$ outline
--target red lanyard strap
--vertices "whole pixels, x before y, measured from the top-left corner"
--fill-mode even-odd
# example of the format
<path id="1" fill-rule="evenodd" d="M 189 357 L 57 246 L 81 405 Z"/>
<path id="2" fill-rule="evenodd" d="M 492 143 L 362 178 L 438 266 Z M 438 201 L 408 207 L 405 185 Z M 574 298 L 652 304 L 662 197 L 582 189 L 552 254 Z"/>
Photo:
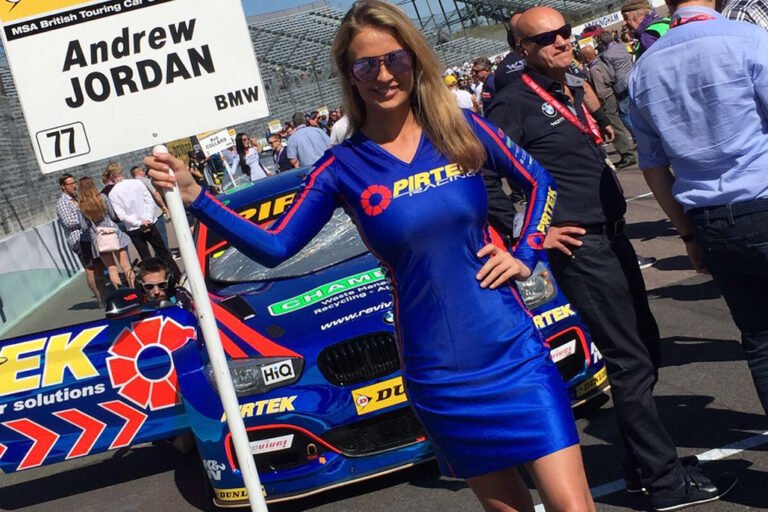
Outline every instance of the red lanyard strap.
<path id="1" fill-rule="evenodd" d="M 583 133 L 590 136 L 598 145 L 602 145 L 604 141 L 601 136 L 598 126 L 582 102 L 581 106 L 589 126 L 584 125 L 572 111 L 564 106 L 556 99 L 546 91 L 526 73 L 522 73 L 522 81 L 537 94 L 542 99 L 552 106 L 563 117 Z"/>
<path id="2" fill-rule="evenodd" d="M 706 14 L 701 14 L 690 17 L 684 18 L 677 18 L 672 21 L 670 25 L 670 29 L 679 26 L 692 22 L 704 21 L 708 21 L 716 19 L 714 16 Z"/>

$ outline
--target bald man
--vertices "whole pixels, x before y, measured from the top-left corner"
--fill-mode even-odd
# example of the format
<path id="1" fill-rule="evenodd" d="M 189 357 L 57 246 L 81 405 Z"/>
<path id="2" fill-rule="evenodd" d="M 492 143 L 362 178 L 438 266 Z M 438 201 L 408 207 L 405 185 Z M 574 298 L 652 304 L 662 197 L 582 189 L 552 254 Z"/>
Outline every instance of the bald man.
<path id="1" fill-rule="evenodd" d="M 521 77 L 499 93 L 488 109 L 487 117 L 540 163 L 557 181 L 558 197 L 550 228 L 544 244 L 557 283 L 585 321 L 606 362 L 617 416 L 626 454 L 624 468 L 627 490 L 637 493 L 647 489 L 653 509 L 665 511 L 717 499 L 721 491 L 696 468 L 684 467 L 678 459 L 675 447 L 658 415 L 652 391 L 656 383 L 660 352 L 659 330 L 649 307 L 644 282 L 633 247 L 624 232 L 626 205 L 622 190 L 586 112 L 584 88 L 567 74 L 572 61 L 571 29 L 559 12 L 547 7 L 534 7 L 525 12 L 516 23 L 520 52 L 526 60 L 526 67 Z M 608 119 L 598 119 L 602 126 Z"/>

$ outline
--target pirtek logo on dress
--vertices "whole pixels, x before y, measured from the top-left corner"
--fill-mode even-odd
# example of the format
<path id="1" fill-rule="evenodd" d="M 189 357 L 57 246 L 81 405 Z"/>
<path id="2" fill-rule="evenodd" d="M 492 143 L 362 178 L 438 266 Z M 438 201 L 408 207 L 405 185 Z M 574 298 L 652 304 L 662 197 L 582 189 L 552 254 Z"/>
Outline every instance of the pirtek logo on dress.
<path id="1" fill-rule="evenodd" d="M 436 188 L 462 178 L 474 176 L 474 172 L 462 173 L 457 164 L 451 164 L 426 171 L 416 173 L 394 182 L 391 187 L 386 185 L 372 185 L 363 190 L 360 197 L 361 208 L 368 216 L 376 216 L 382 214 L 390 205 L 393 200 L 406 196 L 411 196 L 425 192 L 432 188 Z"/>

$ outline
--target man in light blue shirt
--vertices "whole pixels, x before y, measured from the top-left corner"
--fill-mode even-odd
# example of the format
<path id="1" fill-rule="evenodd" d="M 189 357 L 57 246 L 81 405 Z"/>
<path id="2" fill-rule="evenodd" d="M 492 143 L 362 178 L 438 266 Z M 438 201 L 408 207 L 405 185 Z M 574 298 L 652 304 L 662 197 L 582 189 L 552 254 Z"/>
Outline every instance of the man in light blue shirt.
<path id="1" fill-rule="evenodd" d="M 311 165 L 321 158 L 324 153 L 331 145 L 330 137 L 322 129 L 315 127 L 306 125 L 306 119 L 304 113 L 298 112 L 293 115 L 292 122 L 296 128 L 293 134 L 288 138 L 287 154 L 290 161 L 294 168 Z"/>
<path id="2" fill-rule="evenodd" d="M 696 271 L 710 272 L 721 291 L 742 334 L 743 346 L 763 408 L 768 412 L 768 235 L 768 33 L 757 26 L 726 19 L 714 10 L 714 1 L 670 2 L 675 10 L 670 30 L 638 60 L 630 80 L 631 114 L 638 145 L 639 164 L 654 195 L 680 234 Z"/>

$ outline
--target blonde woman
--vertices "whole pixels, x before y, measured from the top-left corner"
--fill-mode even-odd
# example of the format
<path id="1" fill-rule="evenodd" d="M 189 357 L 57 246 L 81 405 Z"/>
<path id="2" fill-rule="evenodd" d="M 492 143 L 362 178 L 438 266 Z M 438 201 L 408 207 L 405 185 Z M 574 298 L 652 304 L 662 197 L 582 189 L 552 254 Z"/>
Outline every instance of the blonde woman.
<path id="1" fill-rule="evenodd" d="M 117 266 L 119 264 L 125 275 L 129 286 L 133 288 L 133 274 L 130 264 L 127 249 L 130 240 L 126 233 L 119 229 L 116 220 L 116 216 L 113 212 L 107 196 L 98 192 L 93 181 L 90 177 L 84 177 L 79 179 L 79 204 L 81 212 L 86 221 L 86 227 L 90 232 L 94 257 L 99 257 L 108 270 L 110 281 L 115 288 L 120 288 L 122 285 Z M 111 252 L 99 252 L 97 244 L 97 231 L 101 228 L 114 229 L 117 236 L 119 249 Z"/>
<path id="2" fill-rule="evenodd" d="M 266 231 L 225 208 L 193 181 L 180 161 L 166 154 L 145 159 L 158 186 L 168 186 L 173 180 L 166 171 L 172 166 L 184 200 L 191 212 L 254 260 L 273 266 L 300 250 L 341 206 L 352 217 L 364 241 L 385 267 L 392 286 L 405 385 L 412 406 L 428 432 L 444 474 L 466 479 L 487 511 L 534 510 L 530 494 L 515 468 L 524 464 L 533 477 L 548 511 L 588 512 L 594 509 L 584 473 L 577 435 L 564 385 L 517 291 L 515 280 L 527 279 L 538 260 L 556 195 L 554 183 L 543 169 L 496 128 L 470 112 L 461 111 L 442 80 L 438 61 L 424 37 L 399 9 L 382 1 L 357 2 L 341 22 L 332 48 L 353 136 L 328 150 L 317 163 L 290 209 Z M 487 219 L 487 196 L 479 169 L 494 168 L 530 194 L 521 240 L 510 252 L 492 245 Z"/>

